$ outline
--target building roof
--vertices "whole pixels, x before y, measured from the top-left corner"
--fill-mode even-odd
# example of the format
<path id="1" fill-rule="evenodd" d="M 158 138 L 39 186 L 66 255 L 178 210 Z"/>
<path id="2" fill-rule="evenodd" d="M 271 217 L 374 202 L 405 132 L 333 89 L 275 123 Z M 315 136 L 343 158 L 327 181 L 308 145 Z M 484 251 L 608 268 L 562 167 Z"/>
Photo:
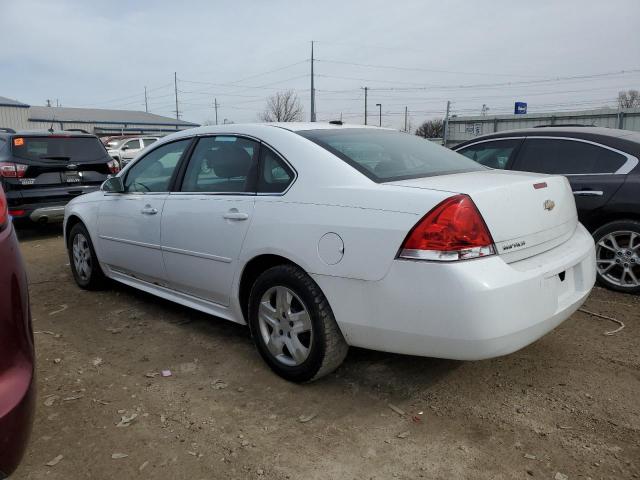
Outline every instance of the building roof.
<path id="1" fill-rule="evenodd" d="M 131 124 L 177 126 L 193 127 L 199 125 L 198 124 L 145 112 L 126 110 L 116 110 L 89 108 L 49 107 L 31 106 L 29 110 L 29 120 L 34 121 L 79 123 L 102 124 Z"/>
<path id="2" fill-rule="evenodd" d="M 23 103 L 6 97 L 0 96 L 0 106 L 14 107 L 21 108 L 27 108 L 30 106 L 28 105 Z"/>
<path id="3" fill-rule="evenodd" d="M 544 119 L 551 119 L 552 117 L 558 119 L 565 117 L 582 117 L 606 115 L 617 115 L 620 111 L 616 108 L 605 107 L 597 109 L 572 111 L 550 112 L 533 112 L 525 114 L 512 114 L 463 116 L 453 116 L 449 118 L 449 123 L 470 122 L 495 121 L 493 119 L 504 120 L 521 120 Z M 635 113 L 640 112 L 640 108 L 628 108 L 623 110 L 624 113 Z"/>

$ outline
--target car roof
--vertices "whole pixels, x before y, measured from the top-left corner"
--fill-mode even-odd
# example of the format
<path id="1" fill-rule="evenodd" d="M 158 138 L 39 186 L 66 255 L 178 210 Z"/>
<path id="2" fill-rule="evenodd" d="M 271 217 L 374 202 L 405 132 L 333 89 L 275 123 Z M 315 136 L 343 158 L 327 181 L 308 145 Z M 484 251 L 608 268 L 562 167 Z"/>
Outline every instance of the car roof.
<path id="1" fill-rule="evenodd" d="M 621 138 L 626 138 L 635 141 L 640 141 L 640 133 L 634 131 L 611 128 L 588 126 L 540 126 L 536 127 L 523 129 L 516 129 L 496 132 L 496 135 L 503 134 L 511 135 L 515 134 L 524 135 L 533 135 L 564 134 L 587 134 L 600 135 Z"/>
<path id="2" fill-rule="evenodd" d="M 640 132 L 618 129 L 600 127 L 558 126 L 507 130 L 476 137 L 465 141 L 452 148 L 456 150 L 475 143 L 495 139 L 513 137 L 546 137 L 550 136 L 561 137 L 568 137 L 592 141 L 598 143 L 627 152 L 636 156 L 640 156 Z"/>
<path id="3" fill-rule="evenodd" d="M 180 131 L 181 136 L 209 134 L 238 131 L 242 130 L 248 127 L 252 129 L 259 128 L 279 128 L 293 132 L 312 130 L 321 130 L 362 129 L 366 128 L 377 130 L 394 130 L 375 126 L 352 124 L 334 124 L 322 122 L 272 122 L 270 123 L 239 123 L 203 126 Z"/>
<path id="4" fill-rule="evenodd" d="M 56 136 L 79 137 L 86 137 L 97 138 L 96 135 L 76 131 L 60 130 L 48 131 L 50 130 L 23 130 L 13 133 L 7 135 L 24 137 L 37 136 L 37 137 L 50 136 Z"/>
<path id="5" fill-rule="evenodd" d="M 368 125 L 348 124 L 340 124 L 324 122 L 276 122 L 264 124 L 267 125 L 277 127 L 296 132 L 300 131 L 315 130 L 330 130 L 353 129 L 355 128 L 360 129 L 368 128 L 366 129 L 390 130 L 391 129 Z"/>
<path id="6" fill-rule="evenodd" d="M 546 136 L 555 134 L 570 135 L 582 135 L 586 134 L 603 136 L 617 138 L 624 138 L 633 141 L 640 142 L 640 133 L 634 131 L 610 128 L 585 126 L 584 127 L 576 126 L 543 126 L 537 127 L 519 129 L 505 130 L 477 137 L 471 140 L 476 141 L 487 138 L 507 136 Z"/>

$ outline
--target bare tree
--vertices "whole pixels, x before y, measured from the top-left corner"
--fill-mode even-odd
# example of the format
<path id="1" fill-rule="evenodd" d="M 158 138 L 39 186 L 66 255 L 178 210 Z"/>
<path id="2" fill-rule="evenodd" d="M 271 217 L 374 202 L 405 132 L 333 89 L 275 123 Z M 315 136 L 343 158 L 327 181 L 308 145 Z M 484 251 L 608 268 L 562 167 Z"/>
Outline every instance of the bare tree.
<path id="1" fill-rule="evenodd" d="M 443 136 L 444 128 L 444 123 L 442 119 L 437 119 L 433 120 L 428 120 L 421 124 L 415 131 L 415 135 L 420 136 L 424 138 L 440 138 Z"/>
<path id="2" fill-rule="evenodd" d="M 640 92 L 637 90 L 629 90 L 627 91 L 620 91 L 618 95 L 618 103 L 620 108 L 631 108 L 640 107 Z"/>
<path id="3" fill-rule="evenodd" d="M 297 94 L 292 90 L 285 91 L 276 93 L 267 99 L 267 104 L 264 112 L 259 115 L 259 120 L 266 122 L 288 122 L 301 121 L 303 118 L 303 109 Z"/>

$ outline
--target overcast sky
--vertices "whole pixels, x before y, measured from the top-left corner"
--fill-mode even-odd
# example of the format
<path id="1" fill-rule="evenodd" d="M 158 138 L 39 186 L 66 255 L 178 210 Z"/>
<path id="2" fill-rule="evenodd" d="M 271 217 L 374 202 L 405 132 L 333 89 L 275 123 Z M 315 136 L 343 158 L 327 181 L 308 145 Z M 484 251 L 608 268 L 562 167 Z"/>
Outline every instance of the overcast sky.
<path id="1" fill-rule="evenodd" d="M 0 95 L 43 106 L 48 98 L 70 108 L 83 106 L 144 110 L 144 86 L 149 88 L 149 111 L 174 117 L 173 72 L 177 72 L 181 118 L 201 123 L 214 120 L 213 101 L 218 98 L 220 123 L 224 118 L 237 122 L 255 121 L 268 96 L 279 90 L 296 89 L 308 119 L 310 40 L 316 41 L 316 97 L 318 121 L 339 118 L 356 123 L 363 123 L 364 85 L 369 87 L 369 124 L 378 123 L 378 103 L 382 103 L 383 125 L 402 127 L 406 105 L 414 128 L 426 118 L 443 117 L 446 101 L 451 99 L 453 115 L 479 114 L 484 103 L 492 114 L 512 111 L 514 100 L 527 101 L 530 111 L 568 110 L 613 105 L 619 89 L 640 88 L 640 0 L 581 0 L 387 1 L 280 0 L 258 1 L 57 1 L 0 0 L 0 70 L 2 77 Z"/>

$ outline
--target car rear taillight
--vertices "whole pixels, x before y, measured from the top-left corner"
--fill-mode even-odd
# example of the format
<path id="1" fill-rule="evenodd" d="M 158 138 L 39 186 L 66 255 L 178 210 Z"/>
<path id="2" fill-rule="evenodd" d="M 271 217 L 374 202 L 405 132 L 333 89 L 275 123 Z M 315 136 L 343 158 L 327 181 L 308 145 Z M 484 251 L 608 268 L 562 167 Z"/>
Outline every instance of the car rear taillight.
<path id="1" fill-rule="evenodd" d="M 488 229 L 479 211 L 471 198 L 466 195 L 456 195 L 443 201 L 435 207 L 415 225 L 406 238 L 398 254 L 399 258 L 419 260 L 452 261 L 482 257 L 495 254 L 494 242 Z"/>
<path id="2" fill-rule="evenodd" d="M 6 226 L 9 220 L 9 215 L 7 203 L 6 198 L 4 192 L 2 188 L 0 188 L 0 231 L 2 231 Z"/>
<path id="3" fill-rule="evenodd" d="M 107 163 L 110 173 L 115 174 L 117 174 L 120 170 L 120 166 L 117 160 L 114 159 Z"/>
<path id="4" fill-rule="evenodd" d="M 25 174 L 28 167 L 27 165 L 17 163 L 9 162 L 0 162 L 0 176 L 7 178 L 24 178 Z"/>

